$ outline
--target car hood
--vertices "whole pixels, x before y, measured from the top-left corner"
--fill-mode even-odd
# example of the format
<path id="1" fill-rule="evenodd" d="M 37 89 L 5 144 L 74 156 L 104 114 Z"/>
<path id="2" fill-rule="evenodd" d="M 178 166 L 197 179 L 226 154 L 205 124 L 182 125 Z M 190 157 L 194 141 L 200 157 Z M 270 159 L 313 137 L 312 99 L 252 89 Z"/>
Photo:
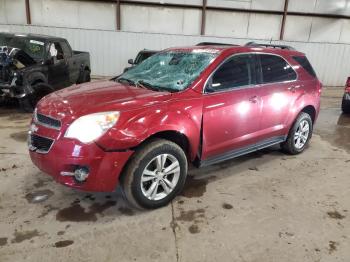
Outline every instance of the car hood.
<path id="1" fill-rule="evenodd" d="M 98 112 L 115 111 L 127 111 L 137 108 L 149 106 L 169 100 L 172 94 L 168 92 L 159 92 L 119 83 L 112 81 L 97 81 L 79 85 L 75 85 L 55 92 L 47 96 L 41 100 L 38 106 L 39 111 L 52 116 L 56 116 L 60 119 L 67 115 L 73 116 L 75 118 L 84 115 Z"/>

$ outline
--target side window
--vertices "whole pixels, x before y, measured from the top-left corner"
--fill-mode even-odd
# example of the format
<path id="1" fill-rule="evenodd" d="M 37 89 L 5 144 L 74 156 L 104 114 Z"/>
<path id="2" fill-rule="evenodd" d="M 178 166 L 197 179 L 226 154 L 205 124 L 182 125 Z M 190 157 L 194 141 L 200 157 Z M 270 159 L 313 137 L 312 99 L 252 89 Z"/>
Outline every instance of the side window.
<path id="1" fill-rule="evenodd" d="M 304 69 L 305 70 L 313 77 L 316 78 L 316 74 L 313 68 L 308 60 L 305 56 L 293 56 L 293 59 L 299 63 Z"/>
<path id="2" fill-rule="evenodd" d="M 60 44 L 62 48 L 64 55 L 65 58 L 71 57 L 72 56 L 71 51 L 71 50 L 66 42 L 62 41 L 64 42 L 60 42 Z"/>
<path id="3" fill-rule="evenodd" d="M 57 52 L 56 57 L 57 60 L 61 60 L 64 59 L 64 55 L 63 50 L 59 42 L 54 42 L 54 48 L 55 48 Z"/>
<path id="4" fill-rule="evenodd" d="M 262 83 L 268 83 L 279 82 L 296 80 L 297 76 L 295 72 L 291 66 L 282 58 L 278 56 L 273 55 L 261 54 L 260 56 L 259 54 L 261 67 L 262 77 Z"/>
<path id="5" fill-rule="evenodd" d="M 213 74 L 211 82 L 211 86 L 208 87 L 208 91 L 214 92 L 232 88 L 244 86 L 252 84 L 252 74 L 251 69 L 252 59 L 250 55 L 238 55 L 234 56 L 220 66 L 220 68 Z"/>

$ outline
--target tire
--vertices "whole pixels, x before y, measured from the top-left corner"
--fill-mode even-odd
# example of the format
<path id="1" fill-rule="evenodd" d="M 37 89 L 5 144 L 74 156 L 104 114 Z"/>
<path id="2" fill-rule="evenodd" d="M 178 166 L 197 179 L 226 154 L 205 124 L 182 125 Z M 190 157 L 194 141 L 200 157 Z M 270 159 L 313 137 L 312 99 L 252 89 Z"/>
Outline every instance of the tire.
<path id="1" fill-rule="evenodd" d="M 30 94 L 32 95 L 27 95 L 26 97 L 19 99 L 19 105 L 21 110 L 27 113 L 32 113 L 34 111 L 35 107 L 35 106 L 37 102 L 34 96 L 34 95 Z"/>
<path id="2" fill-rule="evenodd" d="M 163 139 L 155 139 L 140 147 L 134 154 L 129 162 L 121 179 L 121 183 L 125 196 L 130 203 L 137 208 L 154 209 L 167 205 L 182 189 L 185 183 L 187 174 L 188 164 L 186 155 L 182 149 L 176 144 L 170 141 Z M 166 176 L 164 181 L 162 178 L 165 173 L 157 173 L 157 170 L 163 170 L 172 165 L 176 168 Z M 157 162 L 157 158 L 164 162 L 163 168 L 159 168 L 156 164 Z M 171 189 L 167 194 L 165 187 Z M 167 186 L 172 184 L 173 188 Z M 145 181 L 141 183 L 142 179 Z M 151 190 L 153 188 L 156 190 Z"/>
<path id="3" fill-rule="evenodd" d="M 32 113 L 40 99 L 52 92 L 51 87 L 48 85 L 44 83 L 40 83 L 33 86 L 33 89 L 36 91 L 33 93 L 28 95 L 23 98 L 20 98 L 19 101 L 20 108 L 25 112 Z"/>
<path id="4" fill-rule="evenodd" d="M 308 144 L 312 136 L 313 126 L 312 120 L 309 114 L 305 113 L 306 112 L 301 112 L 298 116 L 292 127 L 289 132 L 287 139 L 284 143 L 281 144 L 281 147 L 284 152 L 289 154 L 294 155 L 298 154 L 304 151 L 304 150 Z M 297 135 L 300 134 L 299 129 L 306 130 L 306 124 L 308 127 L 308 132 L 302 131 L 301 135 Z M 296 136 L 298 136 L 298 139 L 296 139 Z"/>
<path id="5" fill-rule="evenodd" d="M 77 84 L 88 82 L 92 81 L 91 80 L 90 71 L 86 69 L 83 71 L 82 71 L 77 82 Z"/>
<path id="6" fill-rule="evenodd" d="M 343 113 L 348 114 L 350 113 L 350 101 L 345 99 L 343 96 L 341 108 Z"/>
<path id="7" fill-rule="evenodd" d="M 0 97 L 0 106 L 3 107 L 12 107 L 16 105 L 17 105 L 17 99 L 13 98 L 5 97 Z"/>

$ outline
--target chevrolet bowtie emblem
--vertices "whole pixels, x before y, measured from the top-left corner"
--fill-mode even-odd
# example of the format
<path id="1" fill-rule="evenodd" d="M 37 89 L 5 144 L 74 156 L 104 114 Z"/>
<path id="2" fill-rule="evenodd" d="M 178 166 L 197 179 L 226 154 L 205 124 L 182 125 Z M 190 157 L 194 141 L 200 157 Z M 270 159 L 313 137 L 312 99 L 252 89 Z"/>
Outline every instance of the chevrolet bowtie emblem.
<path id="1" fill-rule="evenodd" d="M 30 128 L 30 131 L 31 133 L 36 132 L 38 131 L 39 127 L 34 124 L 32 124 Z"/>

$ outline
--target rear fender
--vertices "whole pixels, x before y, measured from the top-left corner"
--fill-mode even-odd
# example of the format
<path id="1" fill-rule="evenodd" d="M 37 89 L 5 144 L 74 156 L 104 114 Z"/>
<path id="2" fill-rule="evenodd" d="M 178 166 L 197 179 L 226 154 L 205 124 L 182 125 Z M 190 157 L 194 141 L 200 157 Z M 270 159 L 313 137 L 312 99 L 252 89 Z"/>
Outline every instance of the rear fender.
<path id="1" fill-rule="evenodd" d="M 313 117 L 313 122 L 315 122 L 317 118 L 320 106 L 320 104 L 313 96 L 306 94 L 299 97 L 291 108 L 289 116 L 286 125 L 286 131 L 288 132 L 294 123 L 298 116 L 305 108 L 312 107 L 315 112 L 315 115 L 310 117 Z"/>

